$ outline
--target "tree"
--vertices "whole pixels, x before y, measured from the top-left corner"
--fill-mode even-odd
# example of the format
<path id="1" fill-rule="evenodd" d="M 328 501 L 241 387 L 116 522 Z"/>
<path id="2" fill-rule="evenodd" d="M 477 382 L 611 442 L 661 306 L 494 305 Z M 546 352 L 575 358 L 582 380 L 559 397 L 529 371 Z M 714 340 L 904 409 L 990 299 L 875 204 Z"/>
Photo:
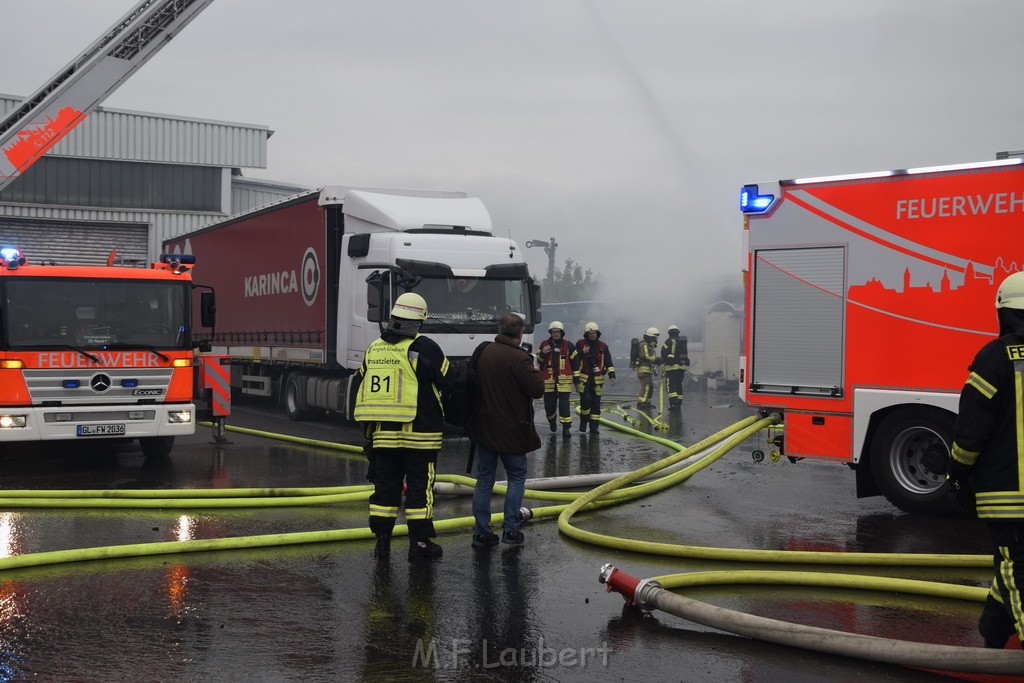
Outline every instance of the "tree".
<path id="1" fill-rule="evenodd" d="M 601 275 L 595 275 L 590 268 L 585 269 L 569 257 L 565 262 L 564 267 L 560 270 L 554 270 L 552 283 L 546 276 L 541 283 L 543 301 L 547 303 L 556 303 L 591 300 L 596 298 L 596 291 L 601 285 Z"/>

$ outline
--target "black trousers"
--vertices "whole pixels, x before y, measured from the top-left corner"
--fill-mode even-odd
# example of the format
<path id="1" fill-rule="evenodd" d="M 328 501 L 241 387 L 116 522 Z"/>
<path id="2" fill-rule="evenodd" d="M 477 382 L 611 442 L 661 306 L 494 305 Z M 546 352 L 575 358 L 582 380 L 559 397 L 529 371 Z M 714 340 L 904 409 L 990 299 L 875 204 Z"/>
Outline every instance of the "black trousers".
<path id="1" fill-rule="evenodd" d="M 1000 522 L 988 522 L 987 526 L 994 542 L 997 547 L 993 557 L 995 576 L 979 621 L 979 629 L 987 634 L 1000 638 L 1016 632 L 1024 644 L 1024 610 L 1021 591 L 1024 590 L 1024 521 L 1002 521 Z"/>
<path id="2" fill-rule="evenodd" d="M 395 525 L 402 502 L 403 483 L 406 485 L 404 509 L 411 543 L 437 536 L 432 521 L 433 513 L 435 468 L 438 452 L 432 450 L 400 449 L 377 449 L 373 449 L 374 491 L 369 500 L 369 527 L 374 534 L 391 533 Z"/>
<path id="3" fill-rule="evenodd" d="M 567 390 L 556 390 L 551 392 L 545 392 L 544 397 L 545 412 L 548 421 L 553 423 L 556 419 L 564 425 L 571 425 L 572 421 L 569 402 L 571 392 Z"/>

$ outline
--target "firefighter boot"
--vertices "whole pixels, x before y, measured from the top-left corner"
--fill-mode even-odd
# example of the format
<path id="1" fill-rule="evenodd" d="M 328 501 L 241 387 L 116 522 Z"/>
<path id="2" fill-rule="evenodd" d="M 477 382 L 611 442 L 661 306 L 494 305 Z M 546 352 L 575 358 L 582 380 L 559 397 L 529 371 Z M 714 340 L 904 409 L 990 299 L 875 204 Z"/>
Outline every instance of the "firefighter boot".
<path id="1" fill-rule="evenodd" d="M 378 559 L 387 559 L 390 555 L 390 547 L 391 533 L 385 533 L 384 532 L 375 534 L 376 540 L 374 551 L 374 556 Z"/>
<path id="2" fill-rule="evenodd" d="M 438 545 L 428 538 L 417 541 L 410 542 L 409 557 L 409 561 L 425 560 L 428 561 L 438 559 L 442 557 L 443 551 L 442 547 Z"/>
<path id="3" fill-rule="evenodd" d="M 591 420 L 590 425 L 590 434 L 599 434 L 599 422 L 596 420 Z"/>
<path id="4" fill-rule="evenodd" d="M 571 423 L 565 423 L 563 426 L 563 438 L 570 438 L 571 434 Z"/>
<path id="5" fill-rule="evenodd" d="M 581 432 L 586 432 L 587 428 L 588 419 L 587 418 L 583 418 L 581 417 L 579 428 L 580 433 Z"/>
<path id="6" fill-rule="evenodd" d="M 549 424 L 550 430 L 553 433 L 557 431 L 557 425 L 555 420 L 549 420 Z"/>

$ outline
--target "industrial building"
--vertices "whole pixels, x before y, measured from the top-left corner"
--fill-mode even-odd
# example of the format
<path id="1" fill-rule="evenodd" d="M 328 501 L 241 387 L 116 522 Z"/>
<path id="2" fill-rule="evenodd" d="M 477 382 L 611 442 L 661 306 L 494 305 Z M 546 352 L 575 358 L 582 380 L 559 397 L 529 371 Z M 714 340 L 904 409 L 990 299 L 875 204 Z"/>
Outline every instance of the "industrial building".
<path id="1" fill-rule="evenodd" d="M 267 142 L 273 131 L 261 125 L 189 118 L 99 107 L 25 172 L 0 192 L 0 243 L 18 245 L 32 262 L 92 265 L 105 263 L 112 249 L 124 263 L 146 263 L 158 257 L 162 240 L 197 229 L 220 219 L 308 189 L 304 187 L 246 178 L 242 170 L 266 168 Z M 18 106 L 24 98 L 0 94 L 0 117 Z"/>

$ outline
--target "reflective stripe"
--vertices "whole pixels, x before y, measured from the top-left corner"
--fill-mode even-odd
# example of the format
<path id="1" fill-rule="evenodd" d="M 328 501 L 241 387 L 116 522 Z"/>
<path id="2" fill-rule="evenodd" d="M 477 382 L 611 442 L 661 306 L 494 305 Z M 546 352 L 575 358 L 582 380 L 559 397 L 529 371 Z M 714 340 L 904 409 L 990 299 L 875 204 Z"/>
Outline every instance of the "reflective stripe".
<path id="1" fill-rule="evenodd" d="M 1013 618 L 1018 636 L 1024 638 L 1024 609 L 1021 596 L 1020 589 L 1015 583 L 1014 572 L 1014 563 L 1011 558 L 1009 548 L 1001 546 L 998 549 L 1002 559 L 999 566 L 1001 577 L 1008 594 L 1004 596 L 1004 604 L 1009 610 Z"/>
<path id="2" fill-rule="evenodd" d="M 400 431 L 382 429 L 372 433 L 373 447 L 378 448 L 392 449 L 399 448 L 407 448 L 421 450 L 440 450 L 443 442 L 443 432 L 413 432 L 411 423 L 406 423 Z"/>
<path id="3" fill-rule="evenodd" d="M 407 520 L 432 519 L 434 496 L 435 470 L 435 463 L 429 463 L 428 466 L 425 496 L 426 504 L 425 508 L 406 508 L 405 515 Z"/>
<path id="4" fill-rule="evenodd" d="M 398 507 L 390 506 L 385 506 L 374 504 L 369 504 L 369 512 L 370 516 L 393 518 L 397 518 L 398 514 Z"/>
<path id="5" fill-rule="evenodd" d="M 1024 361 L 1014 361 L 1015 391 L 1016 450 L 1017 470 L 1017 486 L 1019 491 L 1024 490 L 1024 389 L 1022 389 L 1022 370 L 1024 370 Z"/>
<path id="6" fill-rule="evenodd" d="M 357 421 L 397 422 L 402 423 L 411 422 L 417 414 L 418 384 L 414 363 L 409 357 L 409 347 L 414 340 L 406 338 L 392 345 L 380 338 L 372 342 L 366 351 L 363 368 L 364 374 L 360 385 L 353 417 Z"/>
<path id="7" fill-rule="evenodd" d="M 987 399 L 992 399 L 998 391 L 992 384 L 988 382 L 975 372 L 971 372 L 967 379 L 966 384 L 973 387 Z"/>
<path id="8" fill-rule="evenodd" d="M 978 452 L 967 451 L 954 442 L 952 448 L 952 455 L 955 460 L 963 464 L 970 466 L 974 465 L 979 454 Z"/>

